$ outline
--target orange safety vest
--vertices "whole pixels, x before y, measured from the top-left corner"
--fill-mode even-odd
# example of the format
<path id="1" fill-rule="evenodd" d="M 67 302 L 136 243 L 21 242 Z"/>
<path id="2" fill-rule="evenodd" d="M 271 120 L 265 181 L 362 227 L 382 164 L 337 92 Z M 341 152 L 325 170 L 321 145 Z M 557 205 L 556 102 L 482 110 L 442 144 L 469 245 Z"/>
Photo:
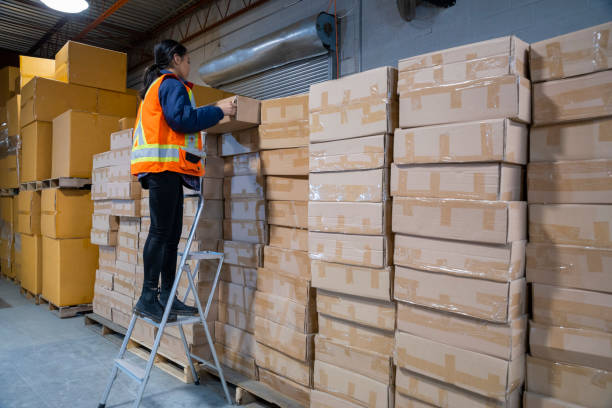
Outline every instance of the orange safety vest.
<path id="1" fill-rule="evenodd" d="M 185 134 L 174 131 L 165 120 L 159 98 L 159 88 L 164 79 L 168 77 L 179 78 L 174 74 L 163 74 L 153 82 L 147 91 L 144 99 L 140 104 L 135 126 L 133 146 L 131 154 L 131 174 L 136 175 L 142 173 L 156 173 L 169 171 L 202 177 L 205 172 L 201 159 L 195 164 L 186 159 L 186 152 L 185 148 L 195 150 L 202 150 L 202 139 L 199 132 L 195 134 Z M 195 109 L 195 103 L 192 91 L 188 85 L 181 81 L 186 87 L 191 104 Z"/>

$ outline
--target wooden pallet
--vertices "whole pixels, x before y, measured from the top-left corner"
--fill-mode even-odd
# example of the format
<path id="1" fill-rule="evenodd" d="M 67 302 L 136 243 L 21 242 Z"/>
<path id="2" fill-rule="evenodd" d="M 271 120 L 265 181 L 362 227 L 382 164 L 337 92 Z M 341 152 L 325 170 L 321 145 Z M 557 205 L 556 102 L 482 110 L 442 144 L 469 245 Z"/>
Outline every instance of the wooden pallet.
<path id="1" fill-rule="evenodd" d="M 9 188 L 7 189 L 0 189 L 0 196 L 13 196 L 18 195 L 19 191 L 19 188 Z"/>
<path id="2" fill-rule="evenodd" d="M 51 188 L 66 188 L 81 189 L 90 187 L 92 183 L 90 178 L 73 178 L 61 177 L 59 178 L 54 178 L 42 181 L 42 189 Z"/>
<path id="3" fill-rule="evenodd" d="M 92 304 L 83 304 L 71 306 L 57 306 L 45 298 L 41 295 L 39 295 L 39 300 L 40 304 L 44 303 L 48 304 L 48 309 L 60 318 L 68 318 L 87 313 L 91 313 L 93 310 Z"/>
<path id="4" fill-rule="evenodd" d="M 23 191 L 38 191 L 42 189 L 42 187 L 43 181 L 30 181 L 32 182 L 21 183 L 20 186 L 20 190 Z"/>
<path id="5" fill-rule="evenodd" d="M 28 299 L 33 299 L 34 303 L 37 305 L 41 304 L 40 303 L 40 294 L 35 294 L 26 289 L 22 286 L 20 288 L 20 294 Z"/>

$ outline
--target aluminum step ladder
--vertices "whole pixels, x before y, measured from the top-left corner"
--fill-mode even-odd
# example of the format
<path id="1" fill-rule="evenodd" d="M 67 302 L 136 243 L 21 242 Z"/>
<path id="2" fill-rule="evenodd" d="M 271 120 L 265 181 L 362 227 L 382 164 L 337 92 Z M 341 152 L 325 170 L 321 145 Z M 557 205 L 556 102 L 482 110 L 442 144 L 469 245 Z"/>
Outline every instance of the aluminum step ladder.
<path id="1" fill-rule="evenodd" d="M 183 270 L 188 278 L 189 287 L 181 301 L 185 302 L 190 292 L 193 294 L 198 311 L 198 315 L 192 317 L 188 316 L 184 317 L 178 316 L 176 321 L 168 322 L 172 303 L 169 301 L 166 306 L 160 323 L 133 313 L 123 342 L 114 364 L 108 383 L 98 407 L 101 408 L 105 407 L 110 391 L 119 371 L 123 372 L 140 384 L 136 399 L 133 404 L 134 408 L 139 406 L 150 375 L 162 336 L 166 327 L 178 326 L 195 385 L 199 385 L 199 378 L 192 361 L 195 360 L 204 366 L 218 373 L 228 404 L 233 405 L 225 379 L 206 320 L 210 310 L 219 279 L 225 254 L 211 251 L 189 252 L 204 205 L 204 200 L 202 190 L 202 183 L 200 183 L 200 191 L 196 194 L 189 194 L 184 197 L 198 197 L 198 206 L 194 222 L 191 228 L 184 253 L 179 252 L 181 259 L 169 298 L 174 299 Z M 138 318 L 158 328 L 154 343 L 148 360 L 144 369 L 138 365 L 124 358 L 128 343 Z M 213 360 L 213 364 L 191 353 L 183 329 L 184 325 L 202 323 Z M 219 261 L 211 290 L 205 308 L 203 309 L 194 283 L 194 279 L 199 270 L 199 263 L 203 260 L 215 260 Z M 187 260 L 195 260 L 194 272 L 190 270 Z M 201 157 L 205 157 L 205 153 L 201 152 Z"/>

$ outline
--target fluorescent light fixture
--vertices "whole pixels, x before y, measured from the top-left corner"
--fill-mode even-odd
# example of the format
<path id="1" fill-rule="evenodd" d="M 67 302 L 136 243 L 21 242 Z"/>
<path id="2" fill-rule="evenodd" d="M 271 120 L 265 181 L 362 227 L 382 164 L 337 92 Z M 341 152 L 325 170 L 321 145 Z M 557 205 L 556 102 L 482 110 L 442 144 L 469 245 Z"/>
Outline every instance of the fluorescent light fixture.
<path id="1" fill-rule="evenodd" d="M 63 12 L 68 13 L 79 13 L 87 9 L 90 6 L 86 0 L 41 0 L 41 2 L 50 8 Z"/>

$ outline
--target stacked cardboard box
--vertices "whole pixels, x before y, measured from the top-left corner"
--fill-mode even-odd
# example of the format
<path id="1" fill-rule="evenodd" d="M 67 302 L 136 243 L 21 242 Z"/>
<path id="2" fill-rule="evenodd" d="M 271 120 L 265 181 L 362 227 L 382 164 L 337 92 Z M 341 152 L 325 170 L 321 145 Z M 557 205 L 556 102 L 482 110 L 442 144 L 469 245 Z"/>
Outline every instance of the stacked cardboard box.
<path id="1" fill-rule="evenodd" d="M 527 279 L 532 288 L 532 320 L 529 334 L 530 354 L 527 358 L 527 392 L 525 396 L 525 407 L 540 407 L 543 400 L 562 406 L 608 407 L 612 405 L 612 290 L 610 275 L 612 270 L 612 242 L 610 238 L 612 214 L 612 140 L 609 133 L 612 128 L 612 83 L 611 56 L 612 46 L 607 40 L 612 24 L 608 23 L 533 44 L 530 62 L 534 96 L 533 103 L 534 126 L 531 130 L 530 159 L 527 178 L 529 210 L 529 242 L 527 248 Z"/>
<path id="2" fill-rule="evenodd" d="M 257 289 L 254 308 L 255 346 L 255 355 L 260 381 L 304 405 L 309 406 L 309 394 L 312 387 L 313 353 L 313 337 L 316 332 L 315 294 L 311 286 L 311 278 L 307 247 L 296 249 L 279 239 L 277 235 L 307 234 L 308 177 L 308 94 L 261 101 L 261 124 L 259 128 L 259 143 L 262 149 L 261 158 L 267 204 L 262 200 L 262 207 L 267 205 L 267 220 L 271 237 L 271 243 L 264 247 L 264 263 L 257 273 Z"/>
<path id="3" fill-rule="evenodd" d="M 524 262 L 526 231 L 526 203 L 522 202 L 522 172 L 525 164 L 530 113 L 530 83 L 525 77 L 529 45 L 514 37 L 504 37 L 399 61 L 400 129 L 395 132 L 394 161 L 391 171 L 391 193 L 393 197 L 393 217 L 395 277 L 394 296 L 398 303 L 395 352 L 397 401 L 435 406 L 481 406 L 518 407 L 524 378 L 526 324 Z"/>
<path id="4" fill-rule="evenodd" d="M 20 234 L 21 247 L 19 264 L 20 263 L 22 272 L 21 277 L 21 287 L 34 295 L 38 295 L 42 293 L 42 246 L 41 223 L 41 191 L 21 191 L 17 197 L 16 201 L 17 213 L 17 224 L 16 231 Z"/>
<path id="5" fill-rule="evenodd" d="M 311 406 L 363 406 L 394 407 L 392 358 L 395 326 L 395 306 L 392 300 L 393 281 L 390 227 L 389 176 L 392 134 L 397 125 L 397 72 L 394 68 L 384 67 L 311 86 L 309 96 L 310 130 L 310 163 L 308 216 L 309 244 L 313 287 L 317 288 L 318 334 L 315 339 L 314 388 Z"/>
<path id="6" fill-rule="evenodd" d="M 0 189 L 13 189 L 18 187 L 18 168 L 20 147 L 19 128 L 20 101 L 19 74 L 19 68 L 9 66 L 0 69 Z"/>
<path id="7" fill-rule="evenodd" d="M 14 246 L 15 216 L 14 207 L 16 204 L 16 200 L 14 196 L 0 196 L 0 270 L 4 276 L 16 279 L 17 278 L 13 271 L 13 266 L 15 249 Z"/>
<path id="8" fill-rule="evenodd" d="M 257 280 L 257 268 L 262 265 L 263 245 L 268 241 L 264 187 L 259 150 L 259 135 L 257 126 L 260 121 L 260 102 L 249 98 L 237 97 L 237 114 L 234 118 L 226 117 L 219 124 L 207 130 L 209 134 L 219 133 L 221 155 L 224 159 L 224 170 L 223 193 L 224 198 L 223 241 L 219 249 L 225 253 L 224 265 L 218 290 L 218 317 L 214 327 L 215 347 L 221 363 L 251 378 L 258 378 L 255 364 L 254 313 L 254 297 Z"/>

